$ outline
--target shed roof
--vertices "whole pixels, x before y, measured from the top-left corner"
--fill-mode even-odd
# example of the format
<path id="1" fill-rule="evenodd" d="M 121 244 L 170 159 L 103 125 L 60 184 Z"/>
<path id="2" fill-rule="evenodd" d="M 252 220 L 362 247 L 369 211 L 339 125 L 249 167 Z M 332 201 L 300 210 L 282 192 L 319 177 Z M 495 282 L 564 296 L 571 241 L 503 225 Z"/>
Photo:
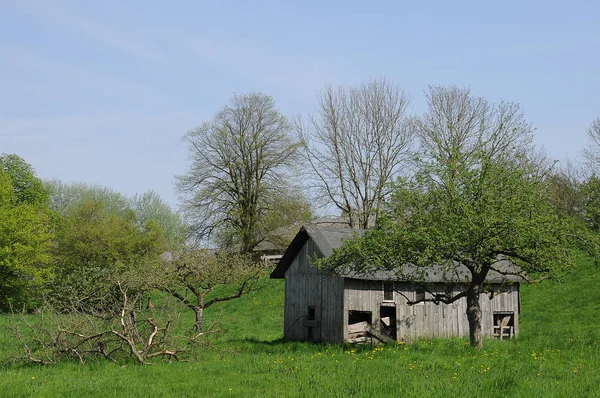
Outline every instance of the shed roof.
<path id="1" fill-rule="evenodd" d="M 342 246 L 343 241 L 357 234 L 362 235 L 366 230 L 357 230 L 348 228 L 344 228 L 316 225 L 302 226 L 286 250 L 278 264 L 270 276 L 272 278 L 284 278 L 285 273 L 305 243 L 309 238 L 313 240 L 317 249 L 324 258 L 333 254 L 333 250 Z"/>
<path id="2" fill-rule="evenodd" d="M 357 235 L 363 235 L 366 231 L 347 228 L 337 228 L 319 225 L 309 225 L 301 227 L 270 276 L 272 278 L 284 278 L 287 270 L 305 243 L 309 238 L 313 240 L 317 249 L 324 258 L 332 254 L 334 249 L 340 248 L 345 240 Z M 445 267 L 438 265 L 424 268 L 407 263 L 400 271 L 388 271 L 384 270 L 367 273 L 356 272 L 350 269 L 340 270 L 335 275 L 340 277 L 365 280 L 416 281 L 429 283 L 444 282 L 466 282 L 470 280 L 470 272 L 463 264 L 456 264 L 452 267 Z M 488 274 L 485 282 L 492 283 L 520 282 L 522 278 L 518 276 L 519 270 L 513 263 L 507 260 L 501 260 L 493 267 L 500 272 L 492 270 Z"/>

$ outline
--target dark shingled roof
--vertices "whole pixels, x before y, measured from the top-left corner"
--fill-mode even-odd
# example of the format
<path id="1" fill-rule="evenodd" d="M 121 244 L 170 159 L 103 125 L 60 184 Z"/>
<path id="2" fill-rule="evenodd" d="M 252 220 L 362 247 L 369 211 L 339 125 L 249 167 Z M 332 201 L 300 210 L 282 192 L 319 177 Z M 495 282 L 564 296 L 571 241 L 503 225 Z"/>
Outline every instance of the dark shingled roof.
<path id="1" fill-rule="evenodd" d="M 358 230 L 346 228 L 337 228 L 315 225 L 310 225 L 301 227 L 276 267 L 269 277 L 274 278 L 284 278 L 287 270 L 305 243 L 309 238 L 313 240 L 317 249 L 324 258 L 334 253 L 332 249 L 340 248 L 345 240 L 354 236 L 364 234 L 365 230 Z M 423 268 L 417 267 L 411 264 L 407 264 L 399 271 L 378 271 L 367 273 L 361 273 L 350 270 L 341 270 L 337 272 L 336 276 L 355 279 L 370 280 L 414 281 L 430 283 L 441 282 L 469 282 L 471 274 L 463 264 L 445 268 L 440 265 Z M 501 272 L 490 271 L 486 279 L 488 283 L 522 282 L 522 277 L 517 276 L 519 270 L 513 263 L 507 260 L 500 260 L 494 268 Z"/>

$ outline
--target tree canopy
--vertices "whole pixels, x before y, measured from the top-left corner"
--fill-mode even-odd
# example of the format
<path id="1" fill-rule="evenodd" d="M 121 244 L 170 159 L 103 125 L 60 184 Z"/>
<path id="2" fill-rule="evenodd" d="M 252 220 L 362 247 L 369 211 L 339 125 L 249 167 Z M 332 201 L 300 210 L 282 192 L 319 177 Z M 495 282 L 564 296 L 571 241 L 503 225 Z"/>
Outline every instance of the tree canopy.
<path id="1" fill-rule="evenodd" d="M 42 180 L 37 177 L 32 166 L 20 157 L 14 154 L 2 154 L 0 157 L 0 173 L 10 176 L 11 180 L 11 185 L 14 192 L 16 201 L 20 203 L 26 203 L 34 205 L 45 204 L 48 199 L 48 193 L 44 186 Z"/>
<path id="2" fill-rule="evenodd" d="M 272 98 L 263 94 L 254 93 L 245 95 L 234 95 L 229 104 L 225 106 L 209 121 L 204 122 L 200 127 L 187 133 L 182 139 L 188 144 L 191 163 L 187 173 L 178 177 L 177 188 L 183 200 L 183 207 L 196 238 L 207 239 L 222 230 L 227 230 L 239 244 L 241 253 L 249 252 L 263 239 L 265 218 L 275 210 L 273 200 L 290 187 L 288 172 L 295 158 L 298 145 L 291 137 L 291 128 L 287 118 L 278 111 Z"/>
<path id="3" fill-rule="evenodd" d="M 166 249 L 164 236 L 158 224 L 150 222 L 141 227 L 134 211 L 130 210 L 120 214 L 111 212 L 102 200 L 85 199 L 70 206 L 57 232 L 58 248 L 55 260 L 55 278 L 52 291 L 53 302 L 66 310 L 94 310 L 101 307 L 104 311 L 111 303 L 114 280 L 123 275 L 143 275 L 151 269 L 153 264 L 158 264 L 161 255 Z"/>
<path id="4" fill-rule="evenodd" d="M 46 199 L 46 195 L 39 180 L 35 176 L 31 167 L 18 158 L 10 155 L 7 157 L 16 161 L 11 164 L 19 167 L 0 170 L 0 311 L 6 311 L 12 307 L 16 309 L 30 309 L 41 301 L 44 291 L 45 283 L 52 277 L 51 260 L 51 251 L 54 237 L 50 211 L 42 204 Z M 13 174 L 17 178 L 15 186 L 12 178 Z"/>

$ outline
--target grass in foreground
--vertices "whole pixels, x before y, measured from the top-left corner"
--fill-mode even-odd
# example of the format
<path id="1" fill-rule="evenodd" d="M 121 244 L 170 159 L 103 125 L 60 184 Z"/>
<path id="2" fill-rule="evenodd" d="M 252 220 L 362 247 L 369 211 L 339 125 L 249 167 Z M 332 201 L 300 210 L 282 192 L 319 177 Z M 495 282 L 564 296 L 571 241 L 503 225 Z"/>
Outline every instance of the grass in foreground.
<path id="1" fill-rule="evenodd" d="M 270 281 L 265 289 L 210 310 L 210 316 L 218 316 L 223 333 L 215 339 L 214 348 L 200 353 L 194 361 L 150 366 L 98 362 L 81 366 L 72 362 L 49 367 L 31 366 L 11 367 L 0 370 L 0 396 L 224 396 L 467 396 L 499 397 L 503 396 L 540 397 L 600 396 L 600 270 L 583 258 L 577 269 L 562 283 L 550 282 L 522 288 L 521 337 L 509 342 L 486 340 L 482 352 L 471 349 L 465 339 L 422 341 L 410 345 L 398 344 L 377 347 L 365 346 L 358 347 L 321 345 L 280 341 L 283 327 L 283 285 L 281 281 Z"/>

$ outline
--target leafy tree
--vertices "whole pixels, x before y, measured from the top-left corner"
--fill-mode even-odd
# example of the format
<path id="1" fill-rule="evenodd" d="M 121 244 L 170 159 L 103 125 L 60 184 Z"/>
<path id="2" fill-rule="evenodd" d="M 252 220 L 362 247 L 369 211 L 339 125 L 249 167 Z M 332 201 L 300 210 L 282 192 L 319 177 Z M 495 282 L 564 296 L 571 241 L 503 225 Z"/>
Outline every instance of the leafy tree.
<path id="1" fill-rule="evenodd" d="M 149 222 L 141 228 L 133 210 L 118 214 L 111 212 L 103 201 L 86 199 L 72 205 L 68 210 L 58 230 L 58 248 L 56 258 L 56 277 L 53 283 L 52 301 L 66 311 L 76 310 L 90 312 L 105 311 L 120 300 L 116 285 L 112 281 L 127 273 L 142 273 L 160 260 L 158 256 L 166 250 L 164 235 L 156 223 Z"/>
<path id="2" fill-rule="evenodd" d="M 43 320 L 32 324 L 23 320 L 13 327 L 24 351 L 22 359 L 39 363 L 55 363 L 62 358 L 75 358 L 82 362 L 91 357 L 103 357 L 114 361 L 128 355 L 143 364 L 155 358 L 175 358 L 195 340 L 170 334 L 179 317 L 174 307 L 167 302 L 159 308 L 142 309 L 142 300 L 165 285 L 166 276 L 160 257 L 167 249 L 182 243 L 186 235 L 178 230 L 182 222 L 154 192 L 130 199 L 107 188 L 82 184 L 64 184 L 54 181 L 49 183 L 50 203 L 56 215 L 56 245 L 53 258 L 54 276 L 47 284 L 46 304 L 40 309 Z M 34 344 L 26 338 L 29 332 L 36 336 Z M 27 333 L 19 333 L 20 329 L 32 329 Z"/>
<path id="3" fill-rule="evenodd" d="M 67 184 L 58 180 L 46 181 L 46 187 L 50 195 L 49 206 L 55 211 L 64 216 L 70 211 L 73 206 L 77 206 L 84 201 L 100 202 L 107 213 L 118 215 L 124 215 L 131 211 L 135 212 L 136 220 L 141 229 L 147 224 L 151 223 L 160 228 L 166 241 L 166 247 L 173 251 L 186 240 L 187 234 L 187 229 L 178 213 L 172 210 L 168 204 L 164 202 L 156 192 L 152 191 L 129 198 L 107 187 L 82 183 Z"/>
<path id="4" fill-rule="evenodd" d="M 44 182 L 49 195 L 49 207 L 56 212 L 63 216 L 67 214 L 73 206 L 87 200 L 92 201 L 102 202 L 105 210 L 110 213 L 115 214 L 125 214 L 131 207 L 131 202 L 128 198 L 108 187 L 104 187 L 99 185 L 92 185 L 80 182 L 72 183 L 65 183 L 57 179 Z"/>
<path id="5" fill-rule="evenodd" d="M 549 199 L 553 207 L 558 211 L 567 216 L 581 219 L 584 196 L 582 190 L 582 170 L 571 162 L 566 162 L 564 165 L 556 170 L 552 170 L 548 175 L 546 179 L 549 191 Z"/>
<path id="6" fill-rule="evenodd" d="M 173 211 L 169 205 L 161 199 L 159 195 L 153 191 L 149 191 L 141 195 L 136 195 L 130 200 L 131 206 L 135 213 L 139 224 L 142 226 L 153 224 L 160 228 L 165 240 L 165 245 L 168 250 L 177 250 L 180 246 L 184 244 L 188 234 L 188 228 L 184 223 L 181 217 L 177 212 Z"/>
<path id="7" fill-rule="evenodd" d="M 27 163 L 21 158 L 14 154 L 2 154 L 0 157 L 0 174 L 10 175 L 12 188 L 15 194 L 15 198 L 18 203 L 26 203 L 32 205 L 37 205 L 46 204 L 48 199 L 48 193 L 44 186 L 43 182 L 37 177 L 32 166 Z"/>
<path id="8" fill-rule="evenodd" d="M 52 289 L 51 300 L 55 306 L 65 311 L 83 311 L 102 314 L 121 305 L 123 300 L 121 288 L 127 284 L 129 291 L 129 304 L 135 296 L 139 300 L 141 292 L 148 292 L 150 280 L 157 287 L 163 274 L 155 272 L 160 260 L 160 255 L 168 250 L 175 250 L 185 242 L 186 230 L 179 216 L 153 191 L 129 198 L 109 188 L 81 183 L 65 184 L 56 180 L 46 183 L 50 194 L 50 207 L 61 216 L 58 220 L 57 235 L 58 244 L 55 257 L 56 278 L 51 285 Z M 139 285 L 140 291 L 132 291 L 132 275 L 143 275 L 149 283 Z"/>
<path id="9" fill-rule="evenodd" d="M 430 301 L 448 303 L 466 297 L 471 344 L 479 349 L 482 345 L 481 312 L 479 301 L 488 272 L 499 269 L 500 260 L 511 260 L 518 268 L 514 273 L 531 281 L 555 276 L 572 263 L 572 248 L 576 243 L 573 238 L 580 234 L 572 219 L 556 212 L 549 202 L 548 193 L 536 164 L 527 158 L 531 131 L 515 104 L 503 104 L 497 107 L 491 106 L 484 99 L 472 97 L 467 89 L 431 87 L 429 97 L 429 110 L 417 124 L 423 152 L 416 175 L 406 183 L 398 186 L 390 205 L 390 213 L 376 229 L 350 241 L 338 252 L 322 263 L 332 269 L 349 266 L 362 273 L 375 269 L 394 270 L 401 275 L 405 264 L 413 264 L 424 273 L 433 265 L 442 265 L 450 271 L 460 265 L 468 269 L 470 278 L 464 289 L 452 297 L 436 297 Z"/>
<path id="10" fill-rule="evenodd" d="M 317 96 L 318 103 L 316 115 L 311 116 L 307 122 L 298 121 L 297 128 L 303 140 L 303 155 L 315 183 L 315 199 L 336 207 L 346 219 L 350 228 L 368 228 L 376 221 L 384 201 L 390 193 L 389 184 L 399 176 L 409 157 L 412 143 L 412 136 L 407 117 L 407 109 L 410 102 L 408 95 L 399 87 L 381 79 L 367 82 L 357 87 L 335 89 L 328 87 Z"/>
<path id="11" fill-rule="evenodd" d="M 229 103 L 209 121 L 203 123 L 200 127 L 187 133 L 182 139 L 189 144 L 191 164 L 187 173 L 178 177 L 177 188 L 183 200 L 183 208 L 198 239 L 207 239 L 220 230 L 226 230 L 235 235 L 235 240 L 240 242 L 240 252 L 247 253 L 263 239 L 265 216 L 273 211 L 272 199 L 280 192 L 289 189 L 289 170 L 293 163 L 298 145 L 291 137 L 289 121 L 276 108 L 272 98 L 263 94 L 254 93 L 245 95 L 234 95 Z"/>
<path id="12" fill-rule="evenodd" d="M 24 308 L 28 310 L 34 308 L 39 302 L 43 294 L 43 288 L 45 283 L 52 275 L 50 252 L 53 244 L 53 236 L 50 213 L 47 208 L 39 203 L 44 195 L 42 191 L 31 193 L 27 191 L 27 185 L 13 186 L 10 174 L 0 171 L 0 311 L 6 311 L 12 308 Z M 35 183 L 28 186 L 34 186 L 37 190 L 40 186 Z M 32 178 L 21 175 L 30 181 L 36 181 Z"/>

